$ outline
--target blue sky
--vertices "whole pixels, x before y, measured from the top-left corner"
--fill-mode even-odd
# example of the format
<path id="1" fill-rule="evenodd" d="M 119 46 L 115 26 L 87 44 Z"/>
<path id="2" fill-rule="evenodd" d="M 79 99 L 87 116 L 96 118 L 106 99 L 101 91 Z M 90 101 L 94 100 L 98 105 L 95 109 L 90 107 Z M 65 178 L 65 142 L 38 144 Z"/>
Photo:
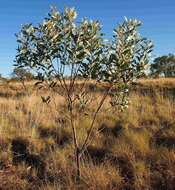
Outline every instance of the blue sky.
<path id="1" fill-rule="evenodd" d="M 0 24 L 0 73 L 4 75 L 4 76 L 8 76 L 12 70 L 13 61 L 15 57 L 17 45 L 15 36 L 13 35 L 20 30 L 21 24 L 28 23 L 39 23 L 46 16 L 50 9 L 50 5 L 55 5 L 60 11 L 65 7 L 63 6 L 75 7 L 78 13 L 78 18 L 86 17 L 92 19 L 99 20 L 103 26 L 103 32 L 106 33 L 106 37 L 111 37 L 113 28 L 119 23 L 121 22 L 124 16 L 131 18 L 136 18 L 142 21 L 143 25 L 140 31 L 143 36 L 147 37 L 152 40 L 155 45 L 153 55 L 157 56 L 162 54 L 175 53 L 175 0 L 10 0 L 0 0 Z"/>

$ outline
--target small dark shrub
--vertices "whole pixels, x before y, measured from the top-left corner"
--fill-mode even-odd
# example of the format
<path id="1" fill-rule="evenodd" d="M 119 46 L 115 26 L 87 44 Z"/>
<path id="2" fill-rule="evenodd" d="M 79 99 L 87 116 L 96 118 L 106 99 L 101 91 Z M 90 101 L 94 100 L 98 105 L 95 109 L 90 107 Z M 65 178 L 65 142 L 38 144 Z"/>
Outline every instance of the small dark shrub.
<path id="1" fill-rule="evenodd" d="M 121 122 L 117 122 L 114 127 L 113 127 L 111 131 L 112 131 L 112 133 L 115 137 L 119 137 L 118 136 L 121 132 L 123 128 L 122 123 Z"/>
<path id="2" fill-rule="evenodd" d="M 167 136 L 169 137 L 163 136 L 165 137 L 161 136 L 163 137 L 159 136 L 161 137 L 156 137 L 155 141 L 156 145 L 160 146 L 164 146 L 168 148 L 175 148 L 175 137 L 173 136 Z"/>
<path id="3" fill-rule="evenodd" d="M 152 137 L 151 141 L 152 145 L 153 143 L 157 146 L 161 146 L 166 147 L 170 149 L 171 149 L 175 148 L 175 135 L 174 124 L 173 126 L 165 127 L 157 131 L 153 137 Z"/>
<path id="4" fill-rule="evenodd" d="M 103 148 L 99 148 L 92 146 L 88 146 L 86 151 L 85 154 L 86 157 L 92 159 L 92 161 L 96 163 L 97 164 L 102 164 L 100 163 L 104 162 L 108 155 L 112 154 L 111 153 L 108 149 Z"/>
<path id="5" fill-rule="evenodd" d="M 45 174 L 46 165 L 44 161 L 43 160 L 40 155 L 34 154 L 27 154 L 25 160 L 24 160 L 26 164 L 36 169 L 37 171 L 37 175 L 40 179 L 44 178 Z"/>
<path id="6" fill-rule="evenodd" d="M 110 127 L 108 127 L 106 123 L 102 123 L 100 127 L 98 129 L 99 132 L 105 135 L 110 135 L 111 134 L 111 130 Z"/>
<path id="7" fill-rule="evenodd" d="M 63 146 L 71 141 L 72 137 L 71 138 L 71 134 L 70 134 L 64 130 L 62 130 L 54 128 L 48 128 L 40 127 L 38 128 L 39 132 L 41 138 L 45 138 L 52 137 L 57 145 L 59 146 Z"/>
<path id="8" fill-rule="evenodd" d="M 11 150 L 13 158 L 13 164 L 15 164 L 15 165 L 22 162 L 23 161 L 24 161 L 28 153 L 28 149 L 27 148 L 29 144 L 30 143 L 26 140 L 22 138 L 16 138 L 12 140 L 11 146 Z"/>
<path id="9" fill-rule="evenodd" d="M 131 190 L 133 189 L 133 185 L 135 180 L 134 168 L 132 163 L 128 157 L 124 155 L 119 156 L 111 155 L 108 159 L 111 163 L 112 164 L 118 169 L 119 169 L 121 175 L 124 179 L 125 185 L 124 183 L 125 188 L 123 188 L 127 190 Z"/>
<path id="10" fill-rule="evenodd" d="M 102 124 L 99 128 L 98 130 L 100 130 L 98 131 L 105 135 L 111 135 L 115 137 L 119 137 L 118 136 L 122 130 L 123 128 L 122 124 L 119 122 L 117 122 L 114 127 L 108 127 L 107 124 L 103 123 Z"/>
<path id="11" fill-rule="evenodd" d="M 17 139 L 13 139 L 11 144 L 11 148 L 13 159 L 13 164 L 17 165 L 22 163 L 23 162 L 29 166 L 36 169 L 37 170 L 37 174 L 39 178 L 43 178 L 45 173 L 45 163 L 41 157 L 40 155 L 34 154 L 30 154 L 28 148 L 29 142 L 26 140 L 22 138 L 15 138 Z"/>
<path id="12" fill-rule="evenodd" d="M 160 163 L 157 162 L 153 164 L 152 168 L 151 169 L 151 185 L 152 189 L 157 190 L 174 190 L 175 184 L 175 176 L 174 167 L 172 164 L 170 167 L 164 162 L 163 164 L 162 160 Z"/>

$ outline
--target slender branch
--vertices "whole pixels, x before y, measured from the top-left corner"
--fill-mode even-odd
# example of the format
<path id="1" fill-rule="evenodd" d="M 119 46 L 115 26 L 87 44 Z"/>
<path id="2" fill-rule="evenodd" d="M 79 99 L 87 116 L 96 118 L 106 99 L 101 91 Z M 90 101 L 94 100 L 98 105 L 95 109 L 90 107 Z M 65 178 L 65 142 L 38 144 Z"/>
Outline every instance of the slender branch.
<path id="1" fill-rule="evenodd" d="M 70 92 L 74 91 L 74 86 L 76 79 L 78 75 L 78 72 L 80 68 L 80 63 L 77 69 L 74 73 L 74 75 L 72 79 L 72 82 L 70 86 Z"/>
<path id="2" fill-rule="evenodd" d="M 88 142 L 93 130 L 95 121 L 99 111 L 101 108 L 109 93 L 112 87 L 112 83 L 109 88 L 108 87 L 108 91 L 107 89 L 103 97 L 100 102 L 98 107 L 94 114 L 92 122 L 90 126 L 90 128 L 88 132 L 84 142 L 81 149 L 80 150 L 81 153 L 83 153 L 83 152 L 86 148 L 88 146 Z"/>
<path id="3" fill-rule="evenodd" d="M 74 68 L 74 60 L 73 63 L 71 65 L 71 73 L 70 77 L 69 90 L 70 94 L 71 92 L 71 88 L 73 81 L 74 76 L 73 78 Z"/>
<path id="4" fill-rule="evenodd" d="M 76 129 L 75 129 L 73 117 L 74 117 L 73 114 L 72 109 L 73 111 L 73 107 L 71 106 L 73 106 L 72 101 L 69 97 L 70 110 L 69 108 L 70 112 L 69 110 L 70 116 L 71 127 L 72 129 L 73 135 L 74 145 L 77 150 L 78 145 L 77 140 Z"/>

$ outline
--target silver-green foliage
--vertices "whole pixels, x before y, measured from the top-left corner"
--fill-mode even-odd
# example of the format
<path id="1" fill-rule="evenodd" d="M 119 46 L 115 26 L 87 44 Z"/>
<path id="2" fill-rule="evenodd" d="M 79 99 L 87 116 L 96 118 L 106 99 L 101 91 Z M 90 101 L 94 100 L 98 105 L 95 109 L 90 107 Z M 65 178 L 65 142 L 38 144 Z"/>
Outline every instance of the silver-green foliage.
<path id="1" fill-rule="evenodd" d="M 19 45 L 16 60 L 18 67 L 25 67 L 36 68 L 42 79 L 51 79 L 56 78 L 61 79 L 67 75 L 72 79 L 74 79 L 79 76 L 101 80 L 117 86 L 117 94 L 112 94 L 112 105 L 118 104 L 123 105 L 124 102 L 127 103 L 123 98 L 119 97 L 120 93 L 123 97 L 128 94 L 128 89 L 131 82 L 141 75 L 145 68 L 148 62 L 149 54 L 152 49 L 152 43 L 145 38 L 142 38 L 136 29 L 141 25 L 140 21 L 125 18 L 124 22 L 117 27 L 114 31 L 114 38 L 112 42 L 106 44 L 102 37 L 101 28 L 99 22 L 84 19 L 77 25 L 76 20 L 77 12 L 73 9 L 66 8 L 64 12 L 60 13 L 54 8 L 49 15 L 42 23 L 35 27 L 31 24 L 24 25 L 21 30 L 21 31 L 17 36 Z M 119 99 L 123 102 L 118 101 Z"/>
<path id="2" fill-rule="evenodd" d="M 129 88 L 133 82 L 143 74 L 147 65 L 149 61 L 149 56 L 152 50 L 153 46 L 152 42 L 145 38 L 141 37 L 138 31 L 138 28 L 141 24 L 141 22 L 135 19 L 129 19 L 125 18 L 124 22 L 117 27 L 114 31 L 113 42 L 108 45 L 106 58 L 104 59 L 104 63 L 102 72 L 102 76 L 103 80 L 108 82 L 113 85 L 118 89 L 111 94 L 112 99 L 111 102 L 112 105 L 120 106 L 122 108 L 127 107 L 128 103 L 127 97 L 128 97 Z"/>
<path id="3" fill-rule="evenodd" d="M 28 67 L 35 68 L 44 75 L 47 79 L 54 76 L 60 77 L 64 77 L 64 74 L 73 75 L 77 74 L 81 74 L 85 77 L 91 76 L 92 78 L 93 72 L 95 74 L 94 70 L 100 62 L 100 58 L 99 54 L 103 49 L 103 40 L 101 37 L 101 28 L 99 23 L 95 21 L 90 21 L 84 18 L 78 25 L 75 21 L 77 15 L 74 9 L 66 8 L 64 12 L 60 13 L 53 8 L 48 18 L 45 19 L 42 23 L 35 27 L 31 24 L 24 25 L 21 30 L 21 32 L 17 35 L 19 44 L 18 53 L 16 57 L 16 61 L 18 66 L 23 66 Z M 68 72 L 73 66 L 74 73 Z"/>

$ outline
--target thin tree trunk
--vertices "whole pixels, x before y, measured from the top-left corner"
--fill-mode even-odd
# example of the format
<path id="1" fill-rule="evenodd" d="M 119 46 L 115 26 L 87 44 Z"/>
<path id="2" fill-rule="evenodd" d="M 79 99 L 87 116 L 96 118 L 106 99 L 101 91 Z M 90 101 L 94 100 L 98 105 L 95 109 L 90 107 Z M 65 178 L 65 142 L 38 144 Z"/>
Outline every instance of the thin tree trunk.
<path id="1" fill-rule="evenodd" d="M 79 182 L 81 178 L 81 174 L 80 161 L 80 152 L 78 147 L 76 150 L 76 182 Z"/>
<path id="2" fill-rule="evenodd" d="M 79 146 L 77 140 L 78 142 L 76 131 L 76 129 L 74 125 L 74 121 L 73 112 L 72 113 L 73 107 L 72 100 L 69 95 L 70 113 L 70 118 L 72 130 L 73 137 L 74 147 L 75 156 L 76 164 L 76 182 L 79 182 L 81 177 L 81 173 L 80 162 L 80 153 Z"/>

